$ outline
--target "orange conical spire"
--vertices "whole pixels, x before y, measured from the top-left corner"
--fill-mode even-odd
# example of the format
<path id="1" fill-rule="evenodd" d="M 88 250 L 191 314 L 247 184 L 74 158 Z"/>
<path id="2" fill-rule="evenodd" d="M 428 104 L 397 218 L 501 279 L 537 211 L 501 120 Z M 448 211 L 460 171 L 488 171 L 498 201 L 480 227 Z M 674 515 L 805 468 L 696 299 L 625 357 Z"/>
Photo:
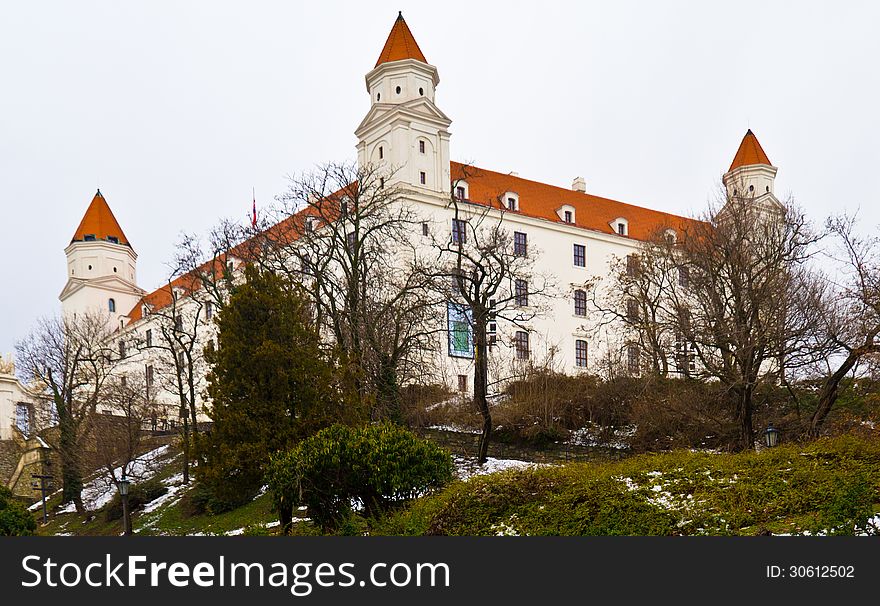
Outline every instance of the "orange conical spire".
<path id="1" fill-rule="evenodd" d="M 414 59 L 424 63 L 428 63 L 400 12 L 393 26 L 377 62 L 376 67 L 384 63 L 407 59 Z"/>
<path id="2" fill-rule="evenodd" d="M 102 240 L 109 241 L 124 245 L 131 246 L 100 190 L 98 190 L 90 204 L 73 237 L 71 242 L 86 241 L 86 236 L 90 240 Z"/>
<path id="3" fill-rule="evenodd" d="M 753 132 L 749 129 L 745 135 L 733 160 L 729 170 L 730 171 L 743 166 L 761 164 L 773 166 L 770 161 Z"/>

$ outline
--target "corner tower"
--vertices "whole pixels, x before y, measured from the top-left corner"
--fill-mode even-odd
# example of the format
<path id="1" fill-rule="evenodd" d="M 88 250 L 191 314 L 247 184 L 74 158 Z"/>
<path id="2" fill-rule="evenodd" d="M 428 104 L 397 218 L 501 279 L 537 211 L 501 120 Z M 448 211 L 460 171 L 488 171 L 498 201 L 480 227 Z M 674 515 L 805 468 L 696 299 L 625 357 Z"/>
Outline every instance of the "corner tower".
<path id="1" fill-rule="evenodd" d="M 754 133 L 749 129 L 743 138 L 729 169 L 722 178 L 728 197 L 748 198 L 768 210 L 781 209 L 782 205 L 776 197 L 774 191 L 775 178 L 778 169 L 772 165 Z"/>
<path id="2" fill-rule="evenodd" d="M 64 315 L 94 312 L 106 314 L 110 326 L 114 328 L 122 327 L 127 314 L 137 303 L 145 292 L 136 285 L 136 254 L 112 212 L 102 193 L 98 189 L 65 251 L 67 258 L 67 282 L 59 297 Z"/>
<path id="3" fill-rule="evenodd" d="M 403 17 L 399 13 L 374 68 L 366 76 L 366 87 L 370 96 L 371 108 L 355 132 L 358 139 L 358 161 L 361 166 L 367 165 L 382 166 L 394 173 L 385 181 L 428 193 L 448 194 L 450 189 L 449 126 L 452 122 L 435 104 L 435 94 L 439 79 L 437 68 L 428 63 Z"/>

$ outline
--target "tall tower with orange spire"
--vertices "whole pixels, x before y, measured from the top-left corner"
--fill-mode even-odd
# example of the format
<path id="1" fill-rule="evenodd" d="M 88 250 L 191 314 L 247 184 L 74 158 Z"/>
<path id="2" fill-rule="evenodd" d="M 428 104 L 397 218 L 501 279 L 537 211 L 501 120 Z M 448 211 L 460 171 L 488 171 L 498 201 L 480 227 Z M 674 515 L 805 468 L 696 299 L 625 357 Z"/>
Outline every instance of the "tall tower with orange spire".
<path id="1" fill-rule="evenodd" d="M 774 191 L 774 184 L 777 168 L 773 166 L 753 132 L 749 129 L 743 138 L 729 169 L 723 176 L 722 180 L 727 192 L 728 198 L 733 197 L 752 199 L 757 204 L 768 209 L 779 209 L 783 206 L 776 197 Z"/>
<path id="2" fill-rule="evenodd" d="M 63 314 L 74 316 L 89 312 L 106 314 L 110 326 L 116 328 L 124 324 L 126 316 L 145 293 L 136 283 L 136 264 L 137 256 L 102 194 L 98 189 L 65 251 L 67 258 L 67 282 L 59 297 L 61 301 Z"/>
<path id="3" fill-rule="evenodd" d="M 417 191 L 447 195 L 450 189 L 449 127 L 452 121 L 435 105 L 435 94 L 439 79 L 437 68 L 428 63 L 403 17 L 399 13 L 373 70 L 366 75 L 366 86 L 371 102 L 369 111 L 356 130 L 359 165 L 383 166 L 394 173 L 385 180 L 390 184 L 399 184 Z"/>

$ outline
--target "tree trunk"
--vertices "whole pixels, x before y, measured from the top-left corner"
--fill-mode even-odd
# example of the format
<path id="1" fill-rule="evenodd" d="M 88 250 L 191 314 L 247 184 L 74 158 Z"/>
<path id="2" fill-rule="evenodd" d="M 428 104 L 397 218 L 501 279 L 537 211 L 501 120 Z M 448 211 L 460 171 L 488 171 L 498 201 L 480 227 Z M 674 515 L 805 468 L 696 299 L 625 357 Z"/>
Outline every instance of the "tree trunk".
<path id="1" fill-rule="evenodd" d="M 749 450 L 754 448 L 755 444 L 753 429 L 753 386 L 747 385 L 737 389 L 737 415 L 740 427 L 740 432 L 738 450 Z"/>
<path id="2" fill-rule="evenodd" d="M 77 443 L 76 429 L 67 404 L 58 407 L 60 436 L 59 437 L 59 452 L 62 470 L 62 503 L 74 502 L 77 512 L 81 514 L 85 511 L 81 497 L 83 486 Z"/>
<path id="3" fill-rule="evenodd" d="M 377 398 L 381 416 L 395 423 L 400 424 L 403 422 L 400 402 L 400 397 L 397 373 L 395 365 L 388 356 L 380 356 L 377 383 Z"/>
<path id="4" fill-rule="evenodd" d="M 475 318 L 474 333 L 475 349 L 474 382 L 474 401 L 483 418 L 483 425 L 479 444 L 478 465 L 484 464 L 487 459 L 488 448 L 492 429 L 492 422 L 487 399 L 488 385 L 488 368 L 486 334 L 486 320 L 481 316 L 485 314 L 479 314 L 481 318 Z"/>
<path id="5" fill-rule="evenodd" d="M 183 423 L 183 451 L 182 455 L 183 463 L 183 484 L 189 484 L 189 458 L 190 453 L 189 434 L 189 420 L 187 411 L 182 411 L 185 413 L 181 416 Z"/>
<path id="6" fill-rule="evenodd" d="M 847 357 L 836 371 L 826 379 L 820 392 L 817 408 L 811 418 L 808 434 L 811 438 L 818 438 L 822 426 L 838 397 L 839 387 L 841 382 L 861 357 L 862 353 L 859 349 L 851 351 Z"/>

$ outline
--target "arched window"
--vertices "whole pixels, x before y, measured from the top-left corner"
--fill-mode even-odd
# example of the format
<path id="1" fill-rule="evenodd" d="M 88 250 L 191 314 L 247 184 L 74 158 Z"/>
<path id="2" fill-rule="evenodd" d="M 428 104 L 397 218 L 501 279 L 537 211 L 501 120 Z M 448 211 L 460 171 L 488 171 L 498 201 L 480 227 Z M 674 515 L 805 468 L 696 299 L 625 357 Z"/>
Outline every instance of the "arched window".
<path id="1" fill-rule="evenodd" d="M 116 306 L 115 301 L 112 297 L 108 301 L 108 306 L 109 312 L 114 313 L 116 310 Z"/>

